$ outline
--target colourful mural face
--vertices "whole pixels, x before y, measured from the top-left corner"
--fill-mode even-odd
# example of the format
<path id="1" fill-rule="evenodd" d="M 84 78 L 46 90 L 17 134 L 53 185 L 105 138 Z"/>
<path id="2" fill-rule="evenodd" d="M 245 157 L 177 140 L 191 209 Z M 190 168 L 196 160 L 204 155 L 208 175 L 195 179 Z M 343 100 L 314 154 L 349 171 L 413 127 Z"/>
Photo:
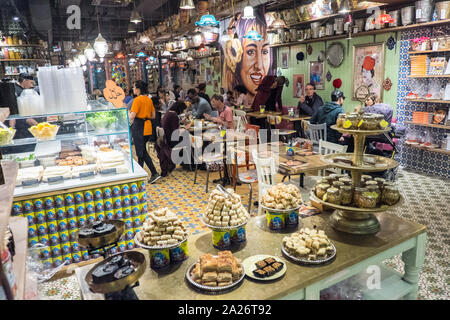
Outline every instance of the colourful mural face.
<path id="1" fill-rule="evenodd" d="M 232 90 L 238 85 L 242 85 L 247 89 L 248 93 L 249 102 L 252 103 L 258 87 L 266 75 L 276 75 L 274 56 L 270 47 L 267 32 L 267 24 L 265 18 L 259 10 L 255 10 L 255 19 L 241 19 L 241 14 L 239 14 L 225 24 L 232 40 L 222 42 L 223 50 L 224 60 L 223 68 L 222 87 L 227 91 Z M 257 31 L 262 37 L 261 41 L 244 38 L 249 31 Z"/>

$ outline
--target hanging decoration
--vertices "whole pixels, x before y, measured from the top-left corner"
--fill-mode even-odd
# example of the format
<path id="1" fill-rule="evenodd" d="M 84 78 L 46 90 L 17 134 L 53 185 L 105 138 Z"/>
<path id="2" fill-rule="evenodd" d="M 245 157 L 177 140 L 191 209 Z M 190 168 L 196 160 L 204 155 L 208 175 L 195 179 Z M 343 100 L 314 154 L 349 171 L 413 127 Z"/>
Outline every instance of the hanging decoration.
<path id="1" fill-rule="evenodd" d="M 95 57 L 95 51 L 91 45 L 92 44 L 88 44 L 85 49 L 84 52 L 84 54 L 89 61 L 93 61 L 93 60 Z"/>
<path id="2" fill-rule="evenodd" d="M 189 10 L 195 9 L 195 4 L 194 6 L 193 0 L 181 0 L 180 7 L 180 9 Z"/>
<path id="3" fill-rule="evenodd" d="M 339 89 L 342 85 L 342 80 L 339 78 L 338 78 L 334 80 L 332 84 L 334 85 L 332 86 L 336 89 Z"/>
<path id="4" fill-rule="evenodd" d="M 390 36 L 386 43 L 387 46 L 389 50 L 391 50 L 395 47 L 396 43 L 396 40 L 391 36 Z"/>
<path id="5" fill-rule="evenodd" d="M 195 22 L 195 25 L 201 27 L 214 27 L 219 25 L 219 23 L 213 15 L 207 14 L 208 15 L 203 15 L 200 19 L 200 21 Z"/>
<path id="6" fill-rule="evenodd" d="M 312 54 L 313 50 L 311 45 L 308 45 L 306 49 L 307 49 L 307 54 L 310 55 Z"/>
<path id="7" fill-rule="evenodd" d="M 130 22 L 136 24 L 140 23 L 142 22 L 142 18 L 138 12 L 137 12 L 135 4 L 135 0 L 133 3 L 133 5 L 134 7 L 131 14 L 130 18 Z"/>
<path id="8" fill-rule="evenodd" d="M 242 18 L 243 19 L 255 19 L 253 7 L 248 3 L 248 4 L 244 9 L 244 14 Z"/>
<path id="9" fill-rule="evenodd" d="M 262 35 L 261 35 L 255 30 L 249 30 L 245 36 L 243 37 L 246 39 L 248 39 L 254 41 L 262 41 L 263 39 Z"/>
<path id="10" fill-rule="evenodd" d="M 108 45 L 106 41 L 102 36 L 100 33 L 99 34 L 94 43 L 94 49 L 98 56 L 101 58 L 105 57 L 106 54 L 108 49 Z"/>
<path id="11" fill-rule="evenodd" d="M 332 75 L 330 71 L 328 71 L 326 75 L 326 78 L 328 82 L 330 82 L 332 78 Z"/>
<path id="12" fill-rule="evenodd" d="M 140 52 L 135 56 L 138 58 L 144 58 L 148 56 L 143 52 L 142 51 Z"/>
<path id="13" fill-rule="evenodd" d="M 390 90 L 392 86 L 392 82 L 389 77 L 387 78 L 383 81 L 383 85 L 382 83 L 384 89 L 387 91 L 389 91 Z"/>

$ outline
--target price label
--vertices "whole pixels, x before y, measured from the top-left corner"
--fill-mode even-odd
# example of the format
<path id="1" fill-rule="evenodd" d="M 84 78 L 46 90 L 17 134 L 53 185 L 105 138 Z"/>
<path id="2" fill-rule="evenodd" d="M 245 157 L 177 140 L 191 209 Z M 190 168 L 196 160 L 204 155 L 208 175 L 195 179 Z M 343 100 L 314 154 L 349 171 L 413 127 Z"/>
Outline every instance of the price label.
<path id="1" fill-rule="evenodd" d="M 53 177 L 49 177 L 48 179 L 48 183 L 53 183 L 60 182 L 64 180 L 63 176 L 57 176 Z"/>
<path id="2" fill-rule="evenodd" d="M 39 183 L 39 180 L 37 179 L 30 179 L 32 180 L 28 180 L 22 181 L 22 186 L 28 186 L 33 185 Z"/>
<path id="3" fill-rule="evenodd" d="M 108 168 L 110 169 L 105 169 L 100 172 L 102 174 L 115 174 L 116 172 L 116 168 Z"/>
<path id="4" fill-rule="evenodd" d="M 114 106 L 114 107 L 119 108 L 123 107 L 123 103 L 125 96 L 124 90 L 120 87 L 113 81 L 111 80 L 107 80 L 105 89 L 103 91 L 104 97 L 105 97 L 107 101 L 111 102 Z"/>
<path id="5" fill-rule="evenodd" d="M 94 176 L 94 172 L 93 171 L 90 171 L 86 172 L 82 172 L 79 174 L 80 178 L 85 178 Z"/>

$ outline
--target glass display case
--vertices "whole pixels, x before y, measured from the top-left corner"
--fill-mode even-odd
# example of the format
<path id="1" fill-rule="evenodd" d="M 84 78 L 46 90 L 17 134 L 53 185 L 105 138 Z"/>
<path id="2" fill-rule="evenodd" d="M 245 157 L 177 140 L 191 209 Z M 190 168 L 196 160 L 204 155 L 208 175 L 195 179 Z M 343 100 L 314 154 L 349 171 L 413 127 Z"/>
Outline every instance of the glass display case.
<path id="1" fill-rule="evenodd" d="M 134 177 L 135 171 L 138 166 L 138 177 L 146 175 L 145 171 L 136 164 L 133 160 L 129 127 L 128 113 L 126 108 L 115 108 L 98 101 L 89 101 L 88 110 L 79 112 L 29 116 L 11 115 L 5 122 L 6 127 L 0 128 L 0 149 L 3 159 L 15 160 L 20 164 L 16 184 L 15 196 L 22 196 L 54 190 L 86 186 L 94 184 L 111 182 Z"/>

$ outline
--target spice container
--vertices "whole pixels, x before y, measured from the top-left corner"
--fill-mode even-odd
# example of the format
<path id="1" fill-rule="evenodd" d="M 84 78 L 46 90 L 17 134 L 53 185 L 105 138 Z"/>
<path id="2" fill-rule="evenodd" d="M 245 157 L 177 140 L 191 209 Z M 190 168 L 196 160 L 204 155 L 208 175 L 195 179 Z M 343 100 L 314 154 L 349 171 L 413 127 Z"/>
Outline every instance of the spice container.
<path id="1" fill-rule="evenodd" d="M 346 119 L 346 115 L 342 113 L 340 114 L 339 114 L 337 119 L 336 122 L 337 127 L 342 128 Z"/>
<path id="2" fill-rule="evenodd" d="M 377 186 L 378 188 L 378 182 L 373 180 L 367 180 L 366 179 L 365 184 L 366 187 L 371 186 Z"/>
<path id="3" fill-rule="evenodd" d="M 328 180 L 324 177 L 320 179 L 319 179 L 316 184 L 316 185 L 323 184 L 328 184 Z"/>
<path id="4" fill-rule="evenodd" d="M 379 189 L 380 187 L 380 190 L 383 190 L 384 184 L 387 181 L 383 178 L 380 178 L 378 177 L 373 180 L 376 181 L 378 184 Z"/>
<path id="5" fill-rule="evenodd" d="M 333 187 L 337 188 L 339 189 L 345 185 L 343 182 L 339 181 L 334 181 L 333 183 Z"/>
<path id="6" fill-rule="evenodd" d="M 353 203 L 354 205 L 359 207 L 359 204 L 360 198 L 363 192 L 367 192 L 367 190 L 366 188 L 356 187 L 354 188 L 353 197 Z"/>
<path id="7" fill-rule="evenodd" d="M 333 176 L 332 178 L 331 174 L 330 176 L 327 176 L 323 178 L 326 179 L 328 184 L 331 186 L 335 180 Z"/>
<path id="8" fill-rule="evenodd" d="M 399 200 L 400 199 L 400 195 L 398 189 L 394 186 L 386 186 L 385 184 L 382 194 L 382 202 L 388 205 L 392 205 L 396 204 Z"/>
<path id="9" fill-rule="evenodd" d="M 344 178 L 340 178 L 339 181 L 343 183 L 345 184 L 343 185 L 350 186 L 351 186 L 352 182 L 352 179 L 347 177 L 342 177 Z"/>
<path id="10" fill-rule="evenodd" d="M 326 193 L 324 196 L 323 200 L 330 203 L 338 205 L 341 203 L 341 199 L 339 189 L 333 187 L 329 187 L 331 188 L 328 188 Z"/>
<path id="11" fill-rule="evenodd" d="M 384 119 L 384 116 L 379 114 L 375 114 L 374 117 L 377 124 L 377 128 L 381 128 L 381 129 L 385 128 L 381 125 L 381 123 Z"/>
<path id="12" fill-rule="evenodd" d="M 340 188 L 341 204 L 344 205 L 348 205 L 352 203 L 353 195 L 353 191 L 351 186 L 343 186 Z"/>
<path id="13" fill-rule="evenodd" d="M 361 177 L 364 181 L 365 182 L 372 180 L 372 176 L 368 175 L 362 175 Z"/>
<path id="14" fill-rule="evenodd" d="M 336 18 L 335 21 L 335 30 L 337 35 L 343 34 L 344 30 L 344 18 Z"/>
<path id="15" fill-rule="evenodd" d="M 378 129 L 378 123 L 376 115 L 368 114 L 367 115 L 363 115 L 363 121 L 364 130 L 374 130 Z"/>
<path id="16" fill-rule="evenodd" d="M 357 129 L 358 125 L 358 116 L 353 114 L 352 114 L 346 116 L 346 121 L 350 121 L 351 124 L 350 127 L 346 128 L 347 129 Z"/>
<path id="17" fill-rule="evenodd" d="M 330 185 L 328 184 L 323 183 L 316 185 L 315 192 L 316 196 L 320 199 L 323 199 L 323 197 L 326 193 L 328 188 L 330 188 Z"/>
<path id="18" fill-rule="evenodd" d="M 381 196 L 382 194 L 378 186 L 379 185 L 368 185 L 370 186 L 366 186 L 367 190 L 372 193 L 376 193 L 377 195 L 377 205 L 381 200 Z"/>
<path id="19" fill-rule="evenodd" d="M 377 203 L 378 193 L 366 191 L 362 193 L 359 198 L 359 202 L 358 206 L 361 208 L 376 208 Z"/>

